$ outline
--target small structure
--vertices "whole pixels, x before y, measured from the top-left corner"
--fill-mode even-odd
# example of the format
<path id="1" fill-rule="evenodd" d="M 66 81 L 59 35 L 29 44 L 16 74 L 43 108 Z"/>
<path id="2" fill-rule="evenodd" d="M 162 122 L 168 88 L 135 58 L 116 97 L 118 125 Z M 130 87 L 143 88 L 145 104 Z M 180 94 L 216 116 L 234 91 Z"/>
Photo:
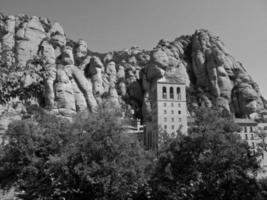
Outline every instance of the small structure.
<path id="1" fill-rule="evenodd" d="M 122 127 L 126 130 L 126 132 L 127 134 L 132 135 L 136 135 L 137 137 L 137 138 L 141 144 L 143 144 L 144 138 L 144 126 L 140 123 L 140 119 L 130 119 L 129 123 L 126 125 Z"/>
<path id="2" fill-rule="evenodd" d="M 238 134 L 240 135 L 241 139 L 246 140 L 251 148 L 252 151 L 255 151 L 257 148 L 257 146 L 260 141 L 260 140 L 256 133 L 257 129 L 257 122 L 251 119 L 245 119 L 237 118 L 233 121 L 239 125 L 241 126 L 241 130 Z"/>
<path id="3" fill-rule="evenodd" d="M 160 132 L 165 132 L 171 136 L 175 136 L 179 132 L 187 135 L 187 117 L 186 94 L 186 85 L 180 81 L 176 78 L 168 77 L 163 77 L 157 81 L 154 90 L 154 94 L 151 102 L 152 112 L 152 121 L 145 123 L 144 140 L 144 144 L 147 149 L 157 150 L 158 145 Z"/>
<path id="4" fill-rule="evenodd" d="M 243 140 L 247 141 L 247 142 L 250 147 L 252 152 L 257 152 L 258 148 L 261 143 L 265 143 L 266 145 L 267 129 L 267 123 L 259 123 L 254 120 L 250 119 L 243 119 L 237 118 L 233 121 L 242 127 L 241 131 L 239 132 L 238 133 Z M 262 156 L 260 159 L 261 160 L 260 164 L 264 171 L 263 172 L 258 174 L 258 177 L 261 177 L 266 176 L 267 164 L 267 149 L 263 149 Z M 266 132 L 266 136 L 260 137 L 260 134 L 264 133 L 265 130 Z"/>

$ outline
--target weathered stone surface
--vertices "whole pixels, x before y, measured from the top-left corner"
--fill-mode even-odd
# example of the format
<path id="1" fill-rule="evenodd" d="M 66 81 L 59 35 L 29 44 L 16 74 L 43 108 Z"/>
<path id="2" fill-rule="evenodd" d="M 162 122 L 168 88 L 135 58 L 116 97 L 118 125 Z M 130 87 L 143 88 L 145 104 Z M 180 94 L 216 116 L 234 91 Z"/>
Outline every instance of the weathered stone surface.
<path id="1" fill-rule="evenodd" d="M 67 110 L 70 112 L 68 113 L 73 112 L 73 114 L 76 110 L 75 100 L 73 88 L 71 80 L 69 80 L 73 77 L 70 77 L 68 72 L 66 71 L 66 67 L 63 65 L 58 65 L 57 68 L 56 78 L 55 91 L 56 96 L 55 99 L 57 106 L 58 109 Z"/>
<path id="2" fill-rule="evenodd" d="M 104 71 L 104 67 L 101 61 L 98 57 L 95 56 L 91 58 L 90 63 L 88 67 L 92 69 L 88 71 L 95 71 L 95 73 L 90 72 L 88 76 L 92 79 L 91 80 L 93 85 L 93 93 L 99 105 L 102 102 L 101 97 L 102 96 L 104 92 L 103 81 L 102 74 Z"/>
<path id="3" fill-rule="evenodd" d="M 56 47 L 62 47 L 66 44 L 66 40 L 65 33 L 61 25 L 57 22 L 55 22 L 51 28 L 49 32 L 50 38 L 52 39 L 53 43 Z"/>
<path id="4" fill-rule="evenodd" d="M 151 53 L 151 59 L 150 59 L 153 64 L 155 64 L 159 67 L 164 69 L 168 66 L 169 62 L 169 59 L 166 53 L 166 52 L 163 51 L 159 49 L 160 50 L 157 50 Z"/>
<path id="5" fill-rule="evenodd" d="M 82 111 L 87 110 L 87 106 L 86 99 L 85 100 L 84 96 L 79 87 L 74 79 L 71 79 L 73 92 L 74 92 L 75 103 L 76 107 L 76 112 L 78 112 Z"/>
<path id="6" fill-rule="evenodd" d="M 53 64 L 56 62 L 56 56 L 55 51 L 50 41 L 49 40 L 45 40 L 40 44 L 38 54 L 44 59 L 44 63 Z"/>
<path id="7" fill-rule="evenodd" d="M 15 41 L 15 37 L 14 39 L 15 33 L 15 29 L 16 19 L 14 16 L 10 16 L 4 17 L 2 15 L 2 19 L 0 23 L 0 42 L 1 46 L 0 51 L 2 52 L 1 59 L 3 63 L 5 63 L 9 68 L 15 61 L 14 53 Z"/>
<path id="8" fill-rule="evenodd" d="M 55 97 L 54 82 L 60 79 L 56 79 L 59 78 L 57 74 L 56 65 L 57 64 L 51 63 L 52 64 L 48 63 L 49 64 L 45 64 L 46 75 L 44 78 L 44 93 L 46 108 L 51 109 L 55 108 Z"/>
<path id="9" fill-rule="evenodd" d="M 117 91 L 114 87 L 110 87 L 109 91 L 109 95 L 108 100 L 111 104 L 111 105 L 116 107 L 118 108 L 120 107 L 120 103 L 119 98 Z"/>
<path id="10" fill-rule="evenodd" d="M 14 48 L 15 44 L 15 40 L 14 36 L 15 32 L 15 27 L 16 21 L 15 17 L 11 15 L 6 17 L 5 21 L 2 21 L 1 26 L 2 31 L 1 36 L 2 49 L 5 50 L 12 50 Z M 4 20 L 3 18 L 2 20 Z"/>
<path id="11" fill-rule="evenodd" d="M 78 42 L 77 47 L 75 50 L 75 64 L 78 66 L 80 66 L 80 68 L 84 68 L 85 66 L 85 65 L 89 63 L 90 59 L 85 60 L 87 57 L 88 46 L 86 42 L 85 41 L 80 39 Z"/>
<path id="12" fill-rule="evenodd" d="M 120 80 L 121 79 L 125 79 L 125 70 L 123 66 L 121 65 L 119 65 L 117 75 L 117 79 Z"/>
<path id="13" fill-rule="evenodd" d="M 73 41 L 67 38 L 62 26 L 58 22 L 52 23 L 47 18 L 29 17 L 25 15 L 15 16 L 8 16 L 0 15 L 0 51 L 1 63 L 8 67 L 14 64 L 22 69 L 26 66 L 36 67 L 36 78 L 32 78 L 33 72 L 24 78 L 18 78 L 18 82 L 23 80 L 22 86 L 27 87 L 33 84 L 43 84 L 45 108 L 65 116 L 70 116 L 85 109 L 95 112 L 99 105 L 108 101 L 111 105 L 128 107 L 134 110 L 134 114 L 147 122 L 153 118 L 152 108 L 156 105 L 154 100 L 157 80 L 167 75 L 173 77 L 186 85 L 190 94 L 189 103 L 194 107 L 201 105 L 209 107 L 214 105 L 233 113 L 240 117 L 245 117 L 264 108 L 264 103 L 257 85 L 248 74 L 242 64 L 235 60 L 218 37 L 205 30 L 198 30 L 193 34 L 179 37 L 172 41 L 160 40 L 153 50 L 143 50 L 137 47 L 105 53 L 96 53 L 88 49 L 88 44 L 83 40 Z"/>
<path id="14" fill-rule="evenodd" d="M 165 72 L 164 70 L 156 65 L 152 64 L 154 63 L 149 63 L 147 67 L 147 71 L 146 73 L 147 79 L 151 81 L 160 79 L 161 78 L 164 76 Z"/>
<path id="15" fill-rule="evenodd" d="M 21 116 L 26 112 L 26 108 L 17 98 L 15 99 L 10 100 L 9 104 L 4 105 L 0 105 L 0 136 L 2 136 L 2 135 L 8 127 L 9 123 L 10 123 L 15 120 L 21 120 Z"/>
<path id="16" fill-rule="evenodd" d="M 22 23 L 16 34 L 17 39 L 16 42 L 16 54 L 17 63 L 22 66 L 25 66 L 28 60 L 32 59 L 37 53 L 41 42 L 46 36 L 45 30 L 43 28 L 41 23 L 38 18 L 34 16 L 27 22 Z"/>
<path id="17" fill-rule="evenodd" d="M 125 98 L 127 94 L 127 89 L 126 85 L 122 80 L 118 85 L 118 92 L 121 96 Z"/>
<path id="18" fill-rule="evenodd" d="M 109 61 L 106 66 L 106 71 L 105 71 L 107 75 L 110 86 L 111 87 L 115 87 L 115 84 L 117 80 L 117 77 L 116 64 L 114 61 Z"/>

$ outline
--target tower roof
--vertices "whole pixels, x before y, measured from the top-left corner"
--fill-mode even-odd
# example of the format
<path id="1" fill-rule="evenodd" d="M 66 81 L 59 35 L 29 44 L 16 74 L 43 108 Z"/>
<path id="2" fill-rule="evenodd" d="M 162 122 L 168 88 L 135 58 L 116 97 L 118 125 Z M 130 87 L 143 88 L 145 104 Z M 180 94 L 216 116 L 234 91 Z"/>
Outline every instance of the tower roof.
<path id="1" fill-rule="evenodd" d="M 169 83 L 174 84 L 185 85 L 185 81 L 180 77 L 178 77 L 174 74 L 164 74 L 166 75 L 157 81 L 159 83 Z"/>
<path id="2" fill-rule="evenodd" d="M 256 126 L 257 124 L 258 123 L 251 119 L 235 118 L 237 119 L 234 119 L 234 122 L 242 126 L 243 124 L 243 126 L 248 125 L 246 126 L 252 125 Z"/>

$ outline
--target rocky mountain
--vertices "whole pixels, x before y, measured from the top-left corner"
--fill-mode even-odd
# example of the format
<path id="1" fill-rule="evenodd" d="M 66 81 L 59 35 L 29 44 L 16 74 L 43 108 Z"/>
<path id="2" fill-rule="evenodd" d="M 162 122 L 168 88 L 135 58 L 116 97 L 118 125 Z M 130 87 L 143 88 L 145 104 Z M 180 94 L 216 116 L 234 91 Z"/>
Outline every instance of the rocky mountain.
<path id="1" fill-rule="evenodd" d="M 209 106 L 217 106 L 240 117 L 246 117 L 265 108 L 264 100 L 261 95 L 258 85 L 247 72 L 243 65 L 232 56 L 218 36 L 212 34 L 206 29 L 197 30 L 191 35 L 184 35 L 176 38 L 172 41 L 160 40 L 153 50 L 144 50 L 137 47 L 105 53 L 97 53 L 90 50 L 90 46 L 83 40 L 74 41 L 68 38 L 61 25 L 57 22 L 53 23 L 48 19 L 39 17 L 23 15 L 15 16 L 0 15 L 0 117 L 3 129 L 11 119 L 17 119 L 27 113 L 27 105 L 37 104 L 50 111 L 67 117 L 85 109 L 94 112 L 102 102 L 111 104 L 127 110 L 133 109 L 135 116 L 149 122 L 151 114 L 151 100 L 154 94 L 156 81 L 163 76 L 172 76 L 187 85 L 188 105 L 189 110 L 202 105 Z"/>

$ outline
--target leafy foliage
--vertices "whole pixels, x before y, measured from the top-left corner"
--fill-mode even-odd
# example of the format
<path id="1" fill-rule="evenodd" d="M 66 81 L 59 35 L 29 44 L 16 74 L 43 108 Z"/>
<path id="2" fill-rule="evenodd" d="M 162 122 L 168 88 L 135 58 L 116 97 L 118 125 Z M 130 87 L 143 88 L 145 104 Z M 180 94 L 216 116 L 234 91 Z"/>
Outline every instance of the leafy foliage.
<path id="1" fill-rule="evenodd" d="M 18 66 L 15 62 L 10 66 L 5 63 L 4 61 L 0 61 L 0 104 L 5 104 L 13 98 L 17 97 L 21 100 L 25 100 L 29 99 L 33 97 L 37 98 L 41 98 L 43 93 L 43 78 L 45 74 L 45 70 L 42 64 L 42 58 L 36 57 L 33 59 L 28 61 L 28 63 L 26 67 Z M 31 84 L 25 86 L 25 78 L 30 78 L 33 80 Z"/>
<path id="2" fill-rule="evenodd" d="M 85 114 L 77 118 L 74 123 L 45 114 L 39 115 L 32 119 L 14 122 L 10 126 L 6 135 L 9 142 L 3 147 L 3 152 L 0 159 L 0 181 L 2 188 L 14 185 L 15 184 L 19 190 L 24 192 L 19 196 L 23 199 L 89 199 L 122 199 L 133 198 L 138 195 L 140 188 L 146 185 L 147 175 L 147 167 L 151 163 L 147 155 L 140 146 L 136 138 L 126 133 L 120 121 L 120 114 L 106 109 L 101 110 L 96 114 L 89 115 Z"/>
<path id="3" fill-rule="evenodd" d="M 233 132 L 238 130 L 238 126 L 232 122 L 230 117 L 224 116 L 215 110 L 208 110 L 205 108 L 196 112 L 196 118 L 195 125 L 189 133 L 189 136 L 180 135 L 174 140 L 164 149 L 160 153 L 158 162 L 154 174 L 151 179 L 151 185 L 154 199 L 168 199 L 172 200 L 183 199 L 203 199 L 207 200 L 210 199 L 214 200 L 218 199 L 236 199 L 249 200 L 258 198 L 260 188 L 253 174 L 259 170 L 259 164 L 256 156 L 249 149 L 247 143 L 243 142 L 238 135 Z"/>
<path id="4" fill-rule="evenodd" d="M 149 163 L 145 153 L 141 148 L 136 138 L 133 138 L 125 133 L 118 119 L 120 113 L 108 112 L 102 110 L 96 115 L 89 116 L 84 120 L 79 118 L 72 130 L 72 138 L 66 147 L 61 156 L 57 158 L 53 157 L 54 166 L 58 166 L 54 170 L 56 175 L 55 180 L 58 180 L 54 183 L 59 193 L 56 195 L 70 199 L 88 199 L 89 196 L 92 199 L 126 199 L 131 197 L 137 193 L 139 187 L 146 183 L 146 167 Z"/>
<path id="5" fill-rule="evenodd" d="M 261 198 L 258 199 L 261 200 L 267 199 L 267 177 L 263 177 L 265 178 L 261 178 L 259 181 L 259 183 L 261 187 L 261 195 L 262 193 Z"/>
<path id="6" fill-rule="evenodd" d="M 95 114 L 81 113 L 72 123 L 68 120 L 51 115 L 39 110 L 33 110 L 33 117 L 25 120 L 12 122 L 6 134 L 7 144 L 1 146 L 0 161 L 0 182 L 1 188 L 15 187 L 19 193 L 20 198 L 25 200 L 32 199 L 52 200 L 61 199 L 95 199 L 99 200 L 128 199 L 149 200 L 147 199 L 186 200 L 202 199 L 221 200 L 230 199 L 243 200 L 264 199 L 266 186 L 265 181 L 257 182 L 254 174 L 260 169 L 257 156 L 250 151 L 247 143 L 243 142 L 235 132 L 240 128 L 231 121 L 231 117 L 213 110 L 201 109 L 195 112 L 195 125 L 191 129 L 188 136 L 179 134 L 176 139 L 163 136 L 163 143 L 156 159 L 142 149 L 136 137 L 126 132 L 122 123 L 121 113 L 108 108 L 100 108 L 99 112 Z"/>
<path id="7" fill-rule="evenodd" d="M 9 142 L 5 145 L 2 145 L 1 149 L 0 166 L 1 164 L 0 170 L 1 188 L 9 188 L 15 184 L 19 190 L 26 192 L 23 196 L 24 199 L 34 199 L 39 196 L 46 195 L 47 191 L 52 190 L 49 186 L 51 182 L 49 172 L 49 166 L 48 162 L 51 156 L 59 153 L 68 136 L 64 134 L 69 128 L 68 121 L 54 116 L 48 115 L 43 112 L 39 112 L 38 114 L 35 114 L 33 119 L 27 119 L 20 121 L 14 121 L 9 127 L 8 131 L 6 133 L 5 140 Z"/>

